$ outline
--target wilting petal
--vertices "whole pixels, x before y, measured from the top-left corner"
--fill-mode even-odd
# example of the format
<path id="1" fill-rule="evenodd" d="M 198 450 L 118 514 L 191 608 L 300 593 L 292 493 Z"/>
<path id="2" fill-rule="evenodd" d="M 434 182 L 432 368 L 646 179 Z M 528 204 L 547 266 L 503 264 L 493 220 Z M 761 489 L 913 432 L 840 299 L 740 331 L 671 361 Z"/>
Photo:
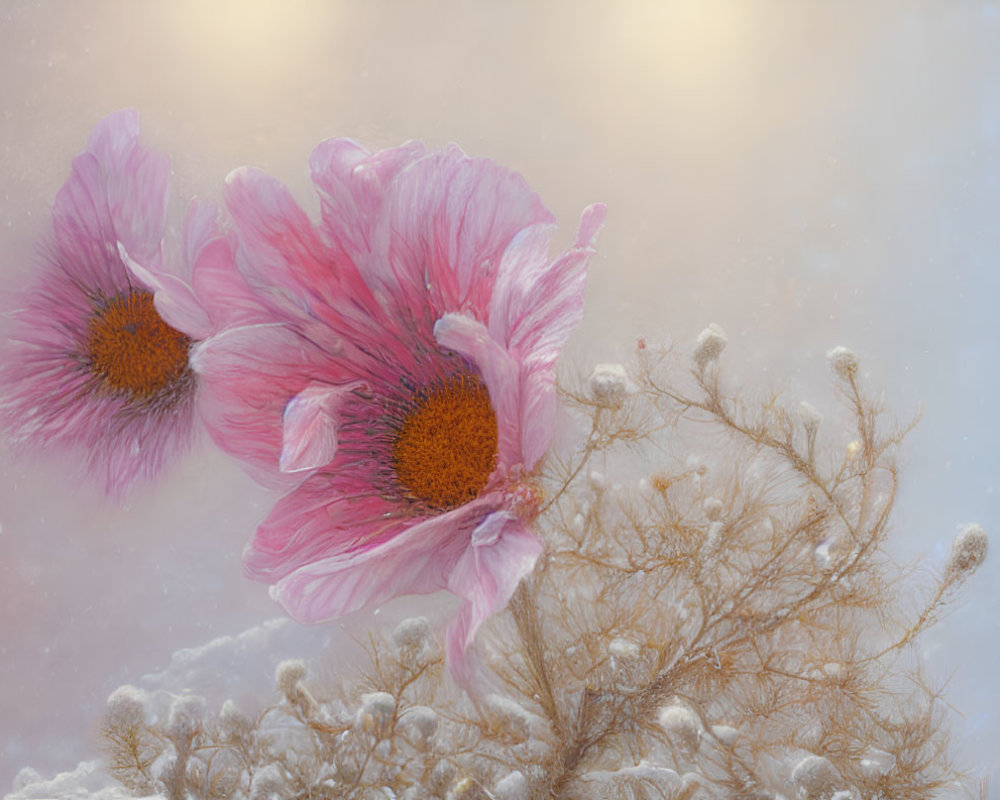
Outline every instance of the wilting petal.
<path id="1" fill-rule="evenodd" d="M 504 510 L 488 515 L 473 533 L 469 545 L 451 572 L 448 582 L 448 589 L 463 600 L 458 615 L 449 627 L 447 634 L 447 655 L 453 674 L 460 678 L 466 676 L 465 663 L 466 650 L 483 622 L 498 611 L 505 607 L 521 579 L 530 574 L 543 548 L 541 542 L 531 534 L 520 520 Z"/>

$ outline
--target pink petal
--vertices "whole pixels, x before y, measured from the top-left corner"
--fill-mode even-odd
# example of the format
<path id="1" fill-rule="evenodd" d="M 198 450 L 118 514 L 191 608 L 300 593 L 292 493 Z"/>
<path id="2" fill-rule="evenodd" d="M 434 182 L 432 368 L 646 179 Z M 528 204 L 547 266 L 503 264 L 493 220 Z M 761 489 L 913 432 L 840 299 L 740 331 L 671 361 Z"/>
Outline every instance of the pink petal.
<path id="1" fill-rule="evenodd" d="M 124 244 L 119 241 L 118 246 L 120 257 L 127 268 L 138 281 L 154 293 L 154 303 L 159 314 L 169 325 L 196 340 L 204 338 L 210 334 L 211 329 L 208 317 L 191 287 L 181 278 L 162 269 L 149 269 L 135 261 L 127 251 Z"/>
<path id="2" fill-rule="evenodd" d="M 222 230 L 218 221 L 219 211 L 213 204 L 199 201 L 192 201 L 185 219 L 184 236 L 184 258 L 194 292 L 206 311 L 211 333 L 217 332 L 224 326 L 240 326 L 269 321 L 273 319 L 236 267 L 235 245 L 229 232 Z M 188 334 L 197 339 L 207 336 L 196 336 Z"/>
<path id="3" fill-rule="evenodd" d="M 165 224 L 165 213 L 169 179 L 169 159 L 164 155 L 152 152 L 139 144 L 137 115 L 129 110 L 108 117 L 96 125 L 88 150 L 74 159 L 70 176 L 57 195 L 53 207 L 53 227 L 55 247 L 55 261 L 91 290 L 113 296 L 120 287 L 125 274 L 116 243 L 122 241 L 131 255 L 142 263 L 158 263 Z"/>
<path id="4" fill-rule="evenodd" d="M 312 384 L 300 392 L 287 403 L 283 416 L 283 441 L 279 464 L 281 472 L 290 473 L 315 469 L 327 465 L 332 461 L 337 449 L 337 416 L 345 396 L 361 386 L 359 381 L 343 386 Z"/>
<path id="5" fill-rule="evenodd" d="M 349 494 L 341 491 L 329 474 L 314 474 L 278 501 L 265 520 L 256 529 L 253 539 L 244 552 L 244 570 L 247 577 L 273 583 L 308 563 L 357 547 L 363 542 L 384 538 L 399 528 L 411 522 L 410 518 L 402 517 L 393 503 L 381 497 L 370 488 L 362 494 Z"/>
<path id="6" fill-rule="evenodd" d="M 545 454 L 549 447 L 555 426 L 556 412 L 556 394 L 554 384 L 554 371 L 548 366 L 542 368 L 526 366 L 522 368 L 522 388 L 523 406 L 521 420 L 520 442 L 523 468 L 530 472 Z"/>
<path id="7" fill-rule="evenodd" d="M 261 324 L 229 329 L 210 338 L 192 348 L 191 365 L 201 376 L 201 399 L 199 409 L 206 426 L 216 442 L 222 449 L 241 460 L 254 478 L 268 486 L 286 487 L 301 480 L 301 475 L 290 476 L 279 471 L 280 454 L 283 448 L 283 417 L 286 403 L 316 378 L 343 382 L 328 354 L 280 324 Z"/>
<path id="8" fill-rule="evenodd" d="M 434 335 L 439 345 L 462 355 L 476 366 L 488 391 L 497 421 L 498 431 L 498 456 L 500 463 L 509 466 L 522 463 L 520 432 L 523 413 L 519 366 L 497 342 L 491 338 L 487 329 L 482 323 L 466 315 L 458 313 L 448 313 L 441 317 L 434 326 Z"/>
<path id="9" fill-rule="evenodd" d="M 386 149 L 373 154 L 363 146 L 349 139 L 335 139 L 322 142 L 314 150 L 309 161 L 313 180 L 320 194 L 324 230 L 338 254 L 350 254 L 355 258 L 372 250 L 374 234 L 393 179 L 400 170 L 426 154 L 426 147 L 420 142 L 409 142 L 399 147 Z"/>
<path id="10" fill-rule="evenodd" d="M 552 263 L 540 257 L 542 231 L 528 232 L 505 253 L 490 309 L 490 330 L 519 358 L 551 366 L 569 335 L 579 322 L 582 315 L 587 263 L 593 254 L 592 245 L 603 223 L 606 209 L 601 203 L 584 209 L 575 245 Z"/>
<path id="11" fill-rule="evenodd" d="M 276 308 L 296 316 L 302 314 L 314 299 L 325 298 L 328 302 L 332 295 L 333 265 L 327 257 L 323 243 L 317 235 L 312 223 L 284 185 L 257 169 L 245 167 L 233 171 L 227 178 L 225 192 L 226 205 L 239 234 L 238 265 L 250 285 L 257 288 L 262 300 Z"/>
<path id="12" fill-rule="evenodd" d="M 464 523 L 481 504 L 470 504 L 449 512 L 417 522 L 386 541 L 321 558 L 305 565 L 276 583 L 271 590 L 272 596 L 299 622 L 315 622 L 339 617 L 364 607 L 386 601 L 398 595 L 429 593 L 447 587 L 448 575 L 466 547 L 470 533 Z"/>
<path id="13" fill-rule="evenodd" d="M 470 544 L 456 564 L 449 577 L 448 589 L 463 600 L 459 613 L 448 629 L 446 639 L 447 658 L 450 670 L 457 679 L 467 684 L 470 678 L 467 650 L 479 628 L 485 620 L 505 607 L 520 581 L 531 572 L 543 549 L 542 543 L 530 533 L 520 520 L 506 511 L 498 511 L 486 517 L 473 533 Z"/>
<path id="14" fill-rule="evenodd" d="M 101 167 L 108 207 L 114 227 L 114 241 L 121 241 L 134 258 L 146 264 L 158 258 L 166 221 L 166 205 L 170 175 L 170 159 L 165 154 L 153 151 L 139 143 L 138 114 L 132 109 L 127 109 L 104 118 L 96 125 L 91 135 L 88 149 L 96 158 Z"/>
<path id="15" fill-rule="evenodd" d="M 522 177 L 488 160 L 469 158 L 454 144 L 442 152 L 432 154 L 410 165 L 395 178 L 388 225 L 392 236 L 387 266 L 378 275 L 387 294 L 399 298 L 427 296 L 435 318 L 446 312 L 468 310 L 484 318 L 499 261 L 505 249 L 522 228 L 554 219 Z"/>

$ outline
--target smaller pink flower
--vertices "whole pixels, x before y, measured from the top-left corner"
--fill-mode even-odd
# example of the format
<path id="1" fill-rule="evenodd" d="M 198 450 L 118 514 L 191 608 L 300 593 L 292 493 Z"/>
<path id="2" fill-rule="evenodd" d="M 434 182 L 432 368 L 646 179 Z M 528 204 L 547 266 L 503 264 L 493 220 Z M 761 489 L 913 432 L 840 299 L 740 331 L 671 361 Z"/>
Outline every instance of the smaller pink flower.
<path id="1" fill-rule="evenodd" d="M 8 441 L 19 449 L 47 451 L 61 446 L 80 453 L 87 472 L 94 475 L 112 498 L 121 499 L 134 484 L 151 479 L 191 443 L 197 380 L 188 363 L 192 341 L 211 334 L 222 321 L 211 319 L 187 282 L 192 274 L 211 289 L 224 264 L 231 263 L 231 246 L 217 228 L 213 209 L 193 205 L 185 224 L 185 252 L 178 259 L 180 276 L 164 265 L 163 244 L 170 166 L 168 157 L 140 145 L 137 113 L 129 108 L 111 115 L 95 125 L 86 151 L 74 159 L 70 176 L 57 195 L 52 212 L 52 228 L 41 246 L 41 273 L 35 285 L 24 293 L 0 367 L 0 418 Z M 241 320 L 239 303 L 226 306 L 228 320 Z"/>

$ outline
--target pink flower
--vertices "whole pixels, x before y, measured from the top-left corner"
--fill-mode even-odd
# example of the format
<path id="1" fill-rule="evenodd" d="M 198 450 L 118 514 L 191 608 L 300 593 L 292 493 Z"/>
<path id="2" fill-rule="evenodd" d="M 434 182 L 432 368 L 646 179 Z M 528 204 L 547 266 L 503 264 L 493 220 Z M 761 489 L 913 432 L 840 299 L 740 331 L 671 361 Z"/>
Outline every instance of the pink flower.
<path id="1" fill-rule="evenodd" d="M 575 244 L 556 259 L 547 254 L 554 220 L 522 178 L 486 160 L 468 158 L 456 147 L 429 153 L 417 142 L 373 154 L 348 139 L 319 144 L 310 163 L 321 202 L 322 222 L 313 224 L 282 185 L 255 169 L 239 169 L 228 180 L 226 202 L 235 226 L 238 268 L 270 312 L 274 324 L 236 327 L 209 339 L 195 349 L 193 361 L 212 400 L 206 421 L 218 444 L 245 461 L 254 475 L 270 484 L 296 487 L 276 504 L 244 554 L 247 575 L 272 584 L 272 594 L 294 618 L 306 622 L 326 620 L 399 595 L 448 589 L 463 601 L 447 637 L 452 670 L 463 672 L 465 650 L 482 621 L 506 604 L 521 578 L 530 572 L 543 547 L 528 527 L 539 506 L 531 478 L 551 439 L 555 411 L 554 366 L 561 347 L 581 316 L 586 265 L 604 217 L 603 205 L 586 209 Z"/>
<path id="2" fill-rule="evenodd" d="M 123 109 L 96 124 L 86 151 L 73 160 L 71 175 L 54 200 L 51 231 L 42 243 L 40 279 L 24 294 L 3 359 L 0 415 L 10 442 L 21 449 L 64 447 L 81 451 L 87 473 L 95 473 L 108 494 L 119 500 L 135 483 L 151 479 L 189 445 L 192 433 L 196 378 L 188 363 L 192 337 L 210 334 L 215 327 L 187 324 L 203 312 L 181 276 L 173 275 L 164 264 L 163 243 L 170 168 L 169 158 L 139 144 L 137 112 Z M 228 241 L 216 230 L 213 210 L 195 205 L 186 222 L 186 253 L 179 260 L 185 273 L 197 269 L 209 275 L 232 259 Z"/>

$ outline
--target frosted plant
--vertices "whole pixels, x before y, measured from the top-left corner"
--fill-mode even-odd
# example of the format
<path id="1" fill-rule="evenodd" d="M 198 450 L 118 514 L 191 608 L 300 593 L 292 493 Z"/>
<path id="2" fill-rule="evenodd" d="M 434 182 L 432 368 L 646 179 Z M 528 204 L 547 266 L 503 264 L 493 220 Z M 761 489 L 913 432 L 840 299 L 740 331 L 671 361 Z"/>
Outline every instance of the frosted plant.
<path id="1" fill-rule="evenodd" d="M 846 347 L 841 346 L 837 346 L 828 351 L 826 355 L 828 362 L 837 376 L 844 380 L 851 380 L 854 376 L 858 367 L 858 359 L 855 353 Z"/>
<path id="2" fill-rule="evenodd" d="M 988 538 L 982 527 L 976 524 L 970 524 L 962 528 L 954 540 L 945 569 L 946 580 L 958 580 L 978 569 L 986 558 L 988 547 Z"/>
<path id="3" fill-rule="evenodd" d="M 853 355 L 832 357 L 840 397 L 853 415 L 853 425 L 817 440 L 818 414 L 774 395 L 757 402 L 729 388 L 722 367 L 690 370 L 691 359 L 645 346 L 626 371 L 629 401 L 610 405 L 588 379 L 562 389 L 563 400 L 581 423 L 579 441 L 548 460 L 537 532 L 547 545 L 533 572 L 515 591 L 507 608 L 483 625 L 472 652 L 479 665 L 477 685 L 460 689 L 444 666 L 440 631 L 422 616 L 371 634 L 368 662 L 357 675 L 319 680 L 324 671 L 300 661 L 284 661 L 276 671 L 276 698 L 253 717 L 228 702 L 214 713 L 194 699 L 177 699 L 168 718 L 154 712 L 150 697 L 127 686 L 111 696 L 104 727 L 109 769 L 132 793 L 201 798 L 501 799 L 610 798 L 845 800 L 973 796 L 949 758 L 947 718 L 936 691 L 912 670 L 909 649 L 986 558 L 988 537 L 977 524 L 962 528 L 935 584 L 915 611 L 902 606 L 906 574 L 885 555 L 897 480 L 894 456 L 908 429 L 895 429 L 862 389 Z"/>
<path id="4" fill-rule="evenodd" d="M 718 359 L 729 342 L 722 328 L 713 322 L 699 334 L 696 341 L 696 348 L 692 357 L 699 368 L 703 369 L 710 363 Z"/>
<path id="5" fill-rule="evenodd" d="M 624 367 L 620 364 L 597 364 L 594 369 L 588 381 L 588 389 L 595 402 L 605 407 L 614 408 L 620 405 L 628 394 L 635 390 L 631 383 Z"/>

